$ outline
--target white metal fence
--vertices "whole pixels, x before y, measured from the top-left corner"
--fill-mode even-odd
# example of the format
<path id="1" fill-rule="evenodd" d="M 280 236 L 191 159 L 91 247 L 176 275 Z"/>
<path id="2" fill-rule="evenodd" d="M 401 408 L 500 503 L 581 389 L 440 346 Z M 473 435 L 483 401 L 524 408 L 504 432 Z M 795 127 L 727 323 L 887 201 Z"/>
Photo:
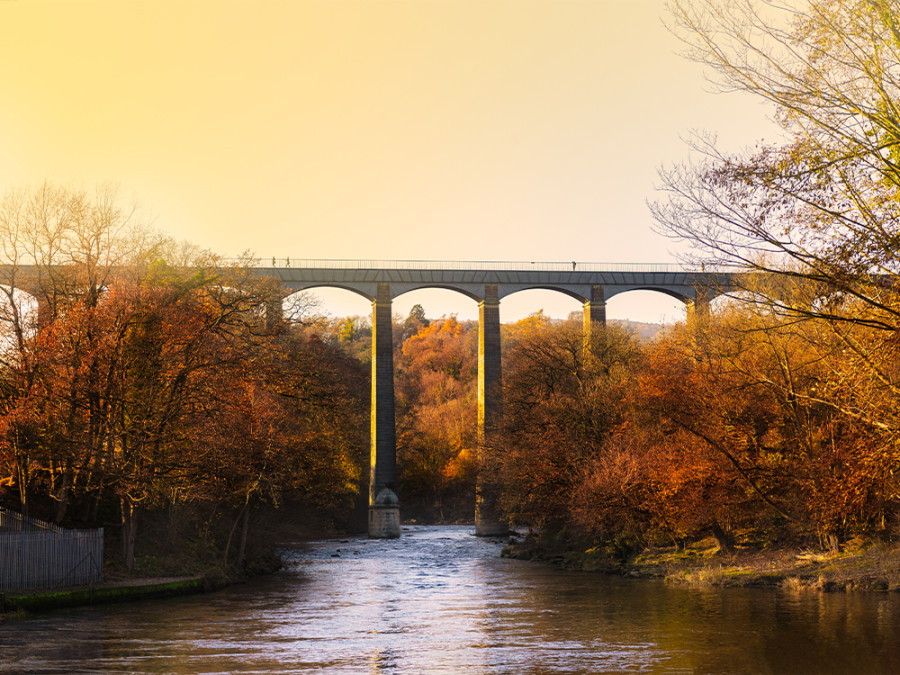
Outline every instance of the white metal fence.
<path id="1" fill-rule="evenodd" d="M 25 517 L 0 508 L 0 592 L 102 583 L 103 555 L 103 530 L 67 530 L 39 520 Z"/>

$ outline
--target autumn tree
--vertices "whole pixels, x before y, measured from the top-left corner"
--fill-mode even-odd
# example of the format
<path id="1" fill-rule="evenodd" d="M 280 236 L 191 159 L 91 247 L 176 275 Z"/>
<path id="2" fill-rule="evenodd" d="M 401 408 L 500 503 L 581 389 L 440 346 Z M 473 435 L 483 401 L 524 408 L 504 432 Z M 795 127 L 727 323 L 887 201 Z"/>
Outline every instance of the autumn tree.
<path id="1" fill-rule="evenodd" d="M 325 342 L 340 346 L 347 354 L 355 359 L 365 363 L 371 363 L 371 342 L 372 338 L 371 317 L 367 316 L 352 316 L 337 318 L 327 317 L 315 322 L 315 329 Z"/>
<path id="2" fill-rule="evenodd" d="M 644 542 L 665 538 L 678 544 L 712 534 L 726 551 L 739 536 L 745 543 L 818 542 L 832 548 L 851 536 L 886 533 L 896 508 L 893 474 L 898 458 L 887 441 L 889 434 L 862 418 L 854 405 L 869 396 L 867 378 L 861 371 L 848 367 L 848 354 L 839 340 L 818 322 L 787 323 L 764 301 L 757 307 L 746 301 L 725 306 L 696 325 L 678 325 L 646 349 L 646 359 L 629 390 L 627 420 L 609 441 L 602 460 L 594 463 L 579 486 L 577 521 L 601 537 L 612 534 L 636 537 Z"/>
<path id="3" fill-rule="evenodd" d="M 804 307 L 772 298 L 772 305 L 788 313 L 844 320 L 848 317 L 837 309 L 844 300 L 857 302 L 851 320 L 892 331 L 897 328 L 898 311 L 892 279 L 898 270 L 900 163 L 900 23 L 900 4 L 895 0 L 815 0 L 799 3 L 706 0 L 688 3 L 674 0 L 671 4 L 676 29 L 687 45 L 689 56 L 711 68 L 723 89 L 746 92 L 771 103 L 784 134 L 784 142 L 760 145 L 746 156 L 720 153 L 713 143 L 699 141 L 695 147 L 702 159 L 696 164 L 661 173 L 666 199 L 655 205 L 655 214 L 664 231 L 694 244 L 696 258 L 701 262 L 809 280 L 816 285 L 819 302 Z"/>
<path id="4" fill-rule="evenodd" d="M 397 362 L 398 444 L 398 471 L 404 501 L 411 510 L 432 519 L 471 517 L 474 506 L 474 450 L 476 443 L 476 413 L 477 407 L 475 385 L 477 370 L 476 348 L 477 326 L 459 322 L 453 317 L 430 321 L 415 307 L 403 327 L 403 331 L 416 330 L 404 340 Z"/>
<path id="5" fill-rule="evenodd" d="M 779 143 L 762 143 L 744 155 L 723 154 L 711 142 L 699 140 L 694 145 L 699 161 L 661 173 L 666 197 L 653 208 L 663 231 L 692 243 L 695 261 L 708 265 L 722 264 L 748 273 L 738 278 L 745 291 L 733 297 L 749 302 L 758 319 L 765 317 L 765 334 L 781 343 L 803 344 L 806 355 L 786 363 L 782 355 L 771 354 L 788 375 L 799 376 L 804 361 L 819 359 L 815 388 L 793 391 L 794 409 L 815 410 L 829 418 L 833 453 L 845 455 L 846 462 L 818 467 L 823 491 L 826 475 L 840 475 L 848 499 L 836 496 L 840 489 L 833 485 L 830 498 L 818 499 L 823 530 L 836 533 L 871 523 L 876 513 L 893 510 L 877 496 L 891 493 L 883 478 L 896 469 L 898 379 L 896 334 L 900 326 L 900 300 L 897 296 L 900 168 L 900 26 L 897 0 L 816 0 L 800 3 L 702 1 L 693 3 L 671 2 L 675 29 L 686 43 L 690 57 L 708 66 L 723 89 L 743 91 L 771 103 L 783 133 Z M 815 434 L 809 424 L 797 439 Z M 839 512 L 825 506 L 844 503 Z M 881 475 L 872 483 L 862 477 Z"/>
<path id="6" fill-rule="evenodd" d="M 554 323 L 532 315 L 509 331 L 515 338 L 509 346 L 504 364 L 504 420 L 497 451 L 492 455 L 489 471 L 500 480 L 501 506 L 513 521 L 541 528 L 560 528 L 572 522 L 574 490 L 586 466 L 604 453 L 605 442 L 622 421 L 624 395 L 640 357 L 637 341 L 624 331 L 611 326 L 591 333 L 591 343 L 586 346 L 580 322 Z"/>
<path id="7" fill-rule="evenodd" d="M 229 508 L 235 514 L 223 555 L 227 561 L 234 532 L 240 533 L 236 563 L 241 563 L 251 525 L 251 515 L 262 507 L 276 508 L 288 504 L 307 510 L 306 522 L 347 522 L 356 496 L 364 492 L 363 463 L 367 461 L 368 427 L 368 376 L 363 366 L 335 346 L 324 343 L 313 330 L 293 328 L 250 350 L 244 345 L 232 363 L 209 374 L 207 405 L 190 413 L 191 446 L 199 449 L 191 455 L 191 473 L 198 481 L 196 490 L 184 496 L 216 503 Z"/>
<path id="8" fill-rule="evenodd" d="M 273 280 L 257 276 L 245 265 L 222 266 L 212 255 L 174 243 L 131 224 L 131 211 L 121 210 L 110 192 L 93 197 L 45 185 L 38 189 L 8 194 L 0 206 L 0 235 L 9 263 L 2 268 L 11 301 L 4 316 L 12 335 L 0 375 L 0 465 L 4 469 L 3 484 L 16 490 L 20 508 L 27 511 L 36 499 L 45 518 L 91 524 L 114 502 L 118 508 L 124 564 L 133 569 L 140 516 L 179 505 L 237 512 L 231 534 L 242 524 L 237 561 L 243 557 L 251 510 L 265 503 L 275 507 L 298 494 L 311 509 L 346 509 L 361 486 L 361 463 L 366 443 L 366 386 L 359 365 L 294 321 L 276 326 L 269 309 L 281 302 L 282 293 Z M 38 301 L 37 322 L 14 303 L 20 289 L 27 289 Z M 232 536 L 224 544 L 226 561 Z"/>

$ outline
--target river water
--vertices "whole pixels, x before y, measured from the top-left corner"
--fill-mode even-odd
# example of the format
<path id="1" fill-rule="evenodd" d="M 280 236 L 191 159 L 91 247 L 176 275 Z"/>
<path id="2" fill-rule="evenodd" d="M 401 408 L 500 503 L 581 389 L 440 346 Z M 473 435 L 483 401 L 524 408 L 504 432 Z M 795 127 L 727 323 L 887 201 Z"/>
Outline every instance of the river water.
<path id="1" fill-rule="evenodd" d="M 501 542 L 476 538 L 467 527 L 408 527 L 399 540 L 328 540 L 287 552 L 285 571 L 211 594 L 136 603 L 59 610 L 0 625 L 0 673 L 301 673 L 315 671 L 334 673 L 812 673 L 900 673 L 900 598 L 886 594 L 824 594 L 742 589 L 699 590 L 650 581 L 562 571 L 543 564 L 499 558 Z"/>

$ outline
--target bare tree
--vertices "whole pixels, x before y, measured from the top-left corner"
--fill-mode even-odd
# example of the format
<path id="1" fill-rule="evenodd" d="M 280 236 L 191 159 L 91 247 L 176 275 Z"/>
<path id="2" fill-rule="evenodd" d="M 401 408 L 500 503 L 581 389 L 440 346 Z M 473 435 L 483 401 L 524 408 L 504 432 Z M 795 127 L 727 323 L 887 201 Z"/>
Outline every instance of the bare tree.
<path id="1" fill-rule="evenodd" d="M 651 206 L 663 233 L 691 242 L 696 262 L 806 279 L 816 284 L 816 302 L 795 305 L 781 297 L 770 297 L 772 306 L 788 314 L 851 321 L 891 332 L 900 328 L 900 303 L 896 302 L 896 276 L 900 271 L 900 4 L 895 0 L 789 0 L 785 2 L 742 0 L 673 0 L 670 6 L 674 20 L 673 28 L 686 44 L 688 56 L 710 67 L 719 88 L 750 93 L 772 103 L 785 139 L 779 144 L 761 144 L 742 157 L 723 153 L 707 138 L 695 138 L 696 162 L 661 171 L 663 199 Z M 841 309 L 846 301 L 854 303 L 852 313 Z"/>

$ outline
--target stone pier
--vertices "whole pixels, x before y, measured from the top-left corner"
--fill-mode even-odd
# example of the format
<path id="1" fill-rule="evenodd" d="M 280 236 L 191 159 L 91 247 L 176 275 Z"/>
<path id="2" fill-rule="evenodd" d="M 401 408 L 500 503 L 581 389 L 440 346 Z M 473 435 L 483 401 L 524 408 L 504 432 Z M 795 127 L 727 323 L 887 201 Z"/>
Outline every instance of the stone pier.
<path id="1" fill-rule="evenodd" d="M 493 536 L 506 534 L 510 528 L 502 520 L 497 501 L 497 491 L 491 484 L 485 471 L 481 470 L 487 454 L 492 450 L 494 433 L 499 425 L 502 412 L 502 390 L 500 309 L 497 284 L 486 284 L 483 298 L 479 305 L 478 373 L 478 453 L 477 462 L 479 466 L 476 489 L 475 533 L 479 536 Z"/>
<path id="2" fill-rule="evenodd" d="M 394 397 L 392 300 L 389 283 L 378 283 L 376 296 L 372 303 L 371 433 L 370 458 L 369 509 L 369 536 L 375 538 L 394 538 L 400 536 L 399 513 L 399 501 L 396 494 L 397 473 L 396 468 L 395 404 Z"/>
<path id="3" fill-rule="evenodd" d="M 603 285 L 593 284 L 590 289 L 590 298 L 583 303 L 583 343 L 586 349 L 590 349 L 591 339 L 595 324 L 606 326 L 606 313 L 605 290 Z"/>

